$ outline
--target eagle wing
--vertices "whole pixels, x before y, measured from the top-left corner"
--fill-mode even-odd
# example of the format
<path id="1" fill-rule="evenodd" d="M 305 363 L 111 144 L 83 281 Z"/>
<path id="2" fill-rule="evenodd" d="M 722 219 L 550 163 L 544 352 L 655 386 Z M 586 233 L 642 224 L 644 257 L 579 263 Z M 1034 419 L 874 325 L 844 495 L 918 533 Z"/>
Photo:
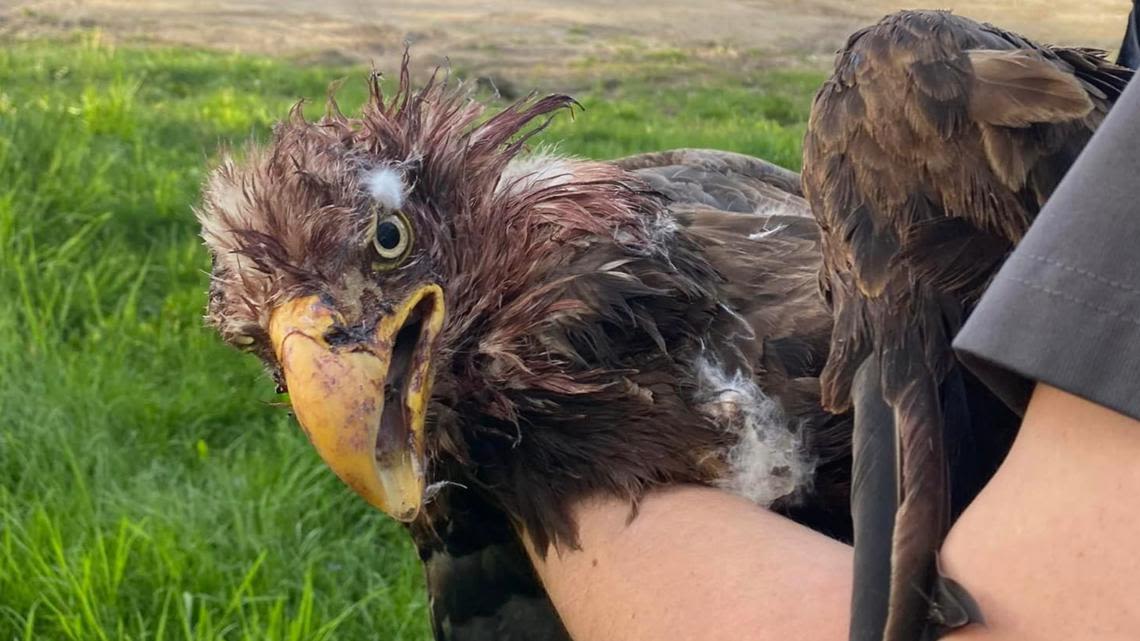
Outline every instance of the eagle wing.
<path id="1" fill-rule="evenodd" d="M 804 189 L 824 235 L 820 285 L 832 305 L 835 321 L 829 359 L 822 377 L 824 405 L 837 412 L 857 405 L 853 478 L 857 574 L 851 638 L 913 640 L 924 623 L 936 574 L 934 554 L 956 510 L 969 500 L 1000 461 L 1016 423 L 956 362 L 950 340 L 1006 255 L 1022 235 L 1126 84 L 1131 72 L 1107 62 L 1098 51 L 1041 47 L 1017 35 L 944 12 L 898 12 L 852 35 L 838 56 L 834 73 L 815 97 L 804 146 Z M 877 580 L 889 577 L 889 590 Z"/>
<path id="2" fill-rule="evenodd" d="M 703 207 L 726 212 L 745 213 L 774 213 L 810 216 L 806 203 L 802 198 L 799 174 L 760 159 L 737 153 L 706 149 L 676 149 L 665 151 L 644 153 L 612 161 L 617 165 L 638 175 L 654 189 L 669 198 L 674 206 Z"/>

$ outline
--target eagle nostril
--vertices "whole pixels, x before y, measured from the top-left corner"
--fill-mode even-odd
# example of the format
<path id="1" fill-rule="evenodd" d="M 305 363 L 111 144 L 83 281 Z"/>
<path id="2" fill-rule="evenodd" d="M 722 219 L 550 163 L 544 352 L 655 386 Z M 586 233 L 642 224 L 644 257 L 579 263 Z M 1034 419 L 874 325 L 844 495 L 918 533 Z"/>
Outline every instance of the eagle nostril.
<path id="1" fill-rule="evenodd" d="M 334 326 L 324 333 L 323 337 L 327 344 L 334 347 L 345 345 L 355 341 L 356 339 L 351 332 L 344 328 L 339 326 Z"/>

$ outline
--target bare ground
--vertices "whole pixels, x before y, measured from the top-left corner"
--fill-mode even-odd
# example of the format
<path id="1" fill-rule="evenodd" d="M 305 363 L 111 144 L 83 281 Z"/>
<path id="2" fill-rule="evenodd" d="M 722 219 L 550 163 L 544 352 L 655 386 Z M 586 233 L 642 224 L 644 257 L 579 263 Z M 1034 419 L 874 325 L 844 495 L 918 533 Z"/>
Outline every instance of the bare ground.
<path id="1" fill-rule="evenodd" d="M 372 60 L 382 68 L 390 68 L 406 42 L 412 42 L 418 60 L 434 65 L 446 56 L 460 69 L 531 83 L 547 77 L 597 79 L 603 70 L 616 75 L 645 60 L 678 69 L 677 73 L 735 72 L 758 66 L 785 65 L 825 66 L 850 32 L 892 11 L 908 6 L 893 0 L 651 0 L 427 0 L 411 2 L 353 0 L 0 0 L 0 39 L 54 34 L 78 28 L 97 28 L 112 39 L 189 45 L 269 54 L 304 61 L 349 62 Z M 1122 35 L 1129 2 L 1123 0 L 951 0 L 948 9 L 1023 33 L 1040 41 L 1115 49 Z"/>

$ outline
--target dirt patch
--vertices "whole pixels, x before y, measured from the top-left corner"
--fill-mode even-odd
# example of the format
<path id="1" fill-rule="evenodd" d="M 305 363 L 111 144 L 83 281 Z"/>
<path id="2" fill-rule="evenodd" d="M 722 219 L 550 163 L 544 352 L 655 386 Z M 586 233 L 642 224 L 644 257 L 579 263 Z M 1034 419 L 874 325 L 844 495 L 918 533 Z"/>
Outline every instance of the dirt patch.
<path id="1" fill-rule="evenodd" d="M 689 0 L 624 1 L 620 0 L 431 0 L 380 3 L 374 0 L 323 0 L 318 8 L 309 0 L 0 0 L 0 36 L 19 37 L 54 34 L 76 28 L 98 28 L 114 39 L 200 46 L 284 56 L 300 61 L 348 62 L 373 60 L 382 68 L 391 68 L 406 42 L 411 42 L 419 60 L 434 64 L 446 57 L 463 70 L 529 82 L 552 77 L 596 81 L 599 70 L 614 62 L 649 62 L 684 73 L 712 69 L 733 73 L 738 68 L 791 64 L 824 67 L 851 31 L 905 5 L 889 0 L 743 0 L 700 3 Z M 1088 0 L 1058 4 L 1055 0 L 958 0 L 949 4 L 956 12 L 1003 26 L 1041 41 L 1115 49 L 1122 35 L 1129 3 L 1124 0 Z"/>

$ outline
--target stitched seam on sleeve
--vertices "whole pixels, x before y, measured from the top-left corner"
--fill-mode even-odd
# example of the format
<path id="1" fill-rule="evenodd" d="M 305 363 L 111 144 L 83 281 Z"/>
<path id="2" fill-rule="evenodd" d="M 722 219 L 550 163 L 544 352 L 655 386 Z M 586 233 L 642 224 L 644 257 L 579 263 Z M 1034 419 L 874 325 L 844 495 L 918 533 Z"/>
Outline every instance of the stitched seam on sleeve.
<path id="1" fill-rule="evenodd" d="M 1079 298 L 1072 296 L 1060 291 L 1041 286 L 1030 281 L 1014 277 L 1005 277 L 1011 280 L 1025 286 L 1033 290 L 1039 291 L 1066 301 L 1077 304 L 1095 311 L 1100 312 L 1125 321 L 1136 326 L 1140 326 L 1140 322 L 1125 313 L 1095 304 Z"/>
<path id="2" fill-rule="evenodd" d="M 1140 295 L 1140 289 L 1129 285 L 1123 282 L 1103 277 L 1091 271 L 1076 267 L 1054 258 L 1039 255 L 1026 252 L 1024 255 L 1039 262 L 1058 267 L 1068 272 L 1075 273 L 1098 282 L 1129 293 Z"/>

